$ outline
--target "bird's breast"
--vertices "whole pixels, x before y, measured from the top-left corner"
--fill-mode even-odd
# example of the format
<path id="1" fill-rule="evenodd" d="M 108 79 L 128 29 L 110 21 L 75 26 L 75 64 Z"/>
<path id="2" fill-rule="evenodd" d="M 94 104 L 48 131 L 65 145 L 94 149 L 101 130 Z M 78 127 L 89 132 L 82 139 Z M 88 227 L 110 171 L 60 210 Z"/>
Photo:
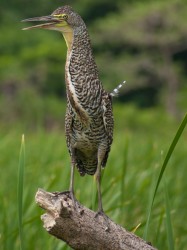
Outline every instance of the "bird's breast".
<path id="1" fill-rule="evenodd" d="M 82 91 L 81 85 L 79 86 L 79 90 L 76 88 L 72 74 L 70 72 L 70 66 L 71 56 L 72 52 L 69 52 L 67 57 L 65 70 L 66 76 L 66 81 L 67 97 L 70 104 L 72 108 L 72 111 L 78 116 L 82 123 L 86 126 L 89 122 L 89 117 L 86 110 L 83 108 L 82 103 L 80 100 L 80 96 Z"/>

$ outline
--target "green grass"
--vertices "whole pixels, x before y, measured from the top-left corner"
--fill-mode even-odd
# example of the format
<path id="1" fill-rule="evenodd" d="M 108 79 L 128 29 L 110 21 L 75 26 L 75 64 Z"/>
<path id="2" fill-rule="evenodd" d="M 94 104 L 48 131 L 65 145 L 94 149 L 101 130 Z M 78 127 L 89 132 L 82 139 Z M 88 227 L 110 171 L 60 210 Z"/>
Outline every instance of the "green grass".
<path id="1" fill-rule="evenodd" d="M 23 195 L 24 181 L 24 177 L 25 159 L 25 144 L 24 135 L 22 135 L 21 147 L 20 152 L 19 162 L 18 171 L 18 192 L 17 190 L 18 196 L 18 202 L 17 200 L 18 206 L 18 228 L 19 232 L 20 246 L 20 250 L 22 250 L 24 249 L 23 244 L 24 241 L 23 236 L 23 223 L 22 219 L 23 211 Z"/>
<path id="2" fill-rule="evenodd" d="M 159 174 L 157 182 L 155 187 L 154 192 L 152 196 L 152 199 L 150 207 L 148 212 L 148 216 L 145 229 L 144 238 L 147 239 L 148 230 L 150 219 L 151 214 L 154 202 L 157 192 L 158 189 L 164 173 L 168 164 L 169 161 L 178 142 L 186 126 L 187 122 L 187 114 L 186 114 L 175 136 L 170 146 L 164 161 Z"/>
<path id="3" fill-rule="evenodd" d="M 140 227 L 136 229 L 136 234 L 143 237 L 147 218 L 147 208 L 150 201 L 161 169 L 160 158 L 160 152 L 163 152 L 163 159 L 165 159 L 172 140 L 177 131 L 179 124 L 160 110 L 151 110 L 141 111 L 132 106 L 121 107 L 117 104 L 114 108 L 115 116 L 115 127 L 114 140 L 106 169 L 105 169 L 102 181 L 103 205 L 107 214 L 111 219 L 125 227 L 130 231 L 137 227 L 141 223 Z M 0 245 L 2 250 L 20 249 L 19 230 L 17 221 L 18 205 L 16 191 L 18 183 L 17 177 L 21 135 L 23 131 L 27 139 L 26 144 L 26 158 L 24 172 L 23 198 L 22 205 L 22 225 L 24 249 L 51 249 L 60 250 L 69 249 L 64 243 L 52 237 L 43 229 L 40 215 L 44 212 L 35 204 L 34 197 L 38 187 L 51 191 L 60 191 L 67 190 L 69 186 L 70 170 L 70 161 L 65 142 L 63 129 L 46 130 L 41 128 L 33 130 L 14 125 L 11 130 L 4 127 L 0 131 L 0 148 L 1 154 L 0 161 L 1 171 L 0 194 L 1 198 L 0 209 Z M 186 155 L 187 149 L 186 139 L 187 132 L 185 129 L 170 159 L 169 164 L 164 173 L 167 184 L 163 196 L 163 188 L 158 188 L 153 207 L 149 227 L 149 232 L 147 240 L 159 249 L 168 249 L 169 244 L 179 250 L 185 249 L 187 242 L 186 234 L 187 226 L 185 222 L 187 203 L 186 197 L 187 193 L 186 171 L 187 161 Z M 75 178 L 75 187 L 77 199 L 86 206 L 90 207 L 95 206 L 93 176 L 80 177 L 76 171 Z"/>
<path id="4" fill-rule="evenodd" d="M 175 249 L 173 233 L 172 223 L 171 216 L 170 201 L 168 193 L 166 181 L 164 184 L 165 199 L 166 213 L 166 224 L 167 234 L 168 244 L 168 248 L 169 250 L 173 250 Z"/>

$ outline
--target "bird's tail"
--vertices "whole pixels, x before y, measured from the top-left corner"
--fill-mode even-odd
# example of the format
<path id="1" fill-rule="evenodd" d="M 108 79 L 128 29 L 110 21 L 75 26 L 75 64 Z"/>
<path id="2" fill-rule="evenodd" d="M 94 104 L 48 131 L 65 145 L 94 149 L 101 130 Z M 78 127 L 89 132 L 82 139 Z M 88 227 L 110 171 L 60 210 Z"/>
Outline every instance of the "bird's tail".
<path id="1" fill-rule="evenodd" d="M 117 97 L 119 94 L 121 87 L 127 82 L 125 81 L 124 81 L 116 87 L 110 94 L 112 97 Z"/>

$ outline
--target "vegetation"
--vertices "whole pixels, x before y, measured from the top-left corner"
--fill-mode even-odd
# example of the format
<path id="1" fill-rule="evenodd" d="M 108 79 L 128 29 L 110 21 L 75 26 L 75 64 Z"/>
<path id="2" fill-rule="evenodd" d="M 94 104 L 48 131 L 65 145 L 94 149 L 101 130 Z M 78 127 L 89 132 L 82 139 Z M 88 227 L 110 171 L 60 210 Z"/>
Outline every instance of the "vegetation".
<path id="1" fill-rule="evenodd" d="M 113 220 L 130 230 L 136 229 L 136 233 L 141 237 L 145 236 L 146 223 L 156 184 L 167 153 L 186 110 L 187 101 L 186 72 L 186 16 L 187 6 L 185 0 L 147 1 L 101 0 L 72 0 L 71 5 L 81 14 L 88 25 L 101 78 L 106 89 L 111 90 L 119 83 L 126 79 L 127 82 L 119 98 L 114 100 L 115 128 L 114 141 L 108 163 L 103 175 L 102 185 L 103 201 L 105 211 Z M 65 93 L 64 76 L 64 66 L 66 54 L 66 47 L 59 33 L 38 30 L 27 32 L 20 29 L 26 26 L 19 20 L 29 17 L 49 14 L 61 4 L 71 3 L 67 1 L 59 2 L 45 0 L 26 2 L 20 0 L 2 1 L 0 12 L 0 30 L 1 34 L 0 53 L 0 150 L 1 181 L 0 188 L 0 245 L 3 250 L 20 249 L 20 243 L 19 232 L 21 232 L 22 249 L 69 249 L 65 244 L 49 236 L 42 228 L 40 217 L 42 211 L 34 204 L 34 195 L 39 187 L 52 191 L 69 189 L 70 161 L 64 138 Z M 185 129 L 167 165 L 156 194 L 152 209 L 148 233 L 146 239 L 159 249 L 185 249 L 187 242 L 186 236 L 187 228 L 185 221 L 187 204 L 186 197 L 187 193 L 186 170 L 187 161 L 186 156 L 187 148 L 186 141 L 187 133 Z M 89 176 L 81 178 L 76 171 L 75 182 L 76 197 L 80 202 L 89 207 L 95 209 L 95 184 L 93 178 Z M 22 140 L 22 149 L 20 154 L 20 142 L 23 132 L 25 136 L 25 145 Z M 16 191 L 19 186 L 18 198 Z"/>
<path id="2" fill-rule="evenodd" d="M 116 124 L 114 142 L 107 166 L 104 172 L 102 183 L 103 201 L 106 213 L 115 221 L 130 230 L 133 230 L 140 222 L 140 226 L 135 233 L 143 237 L 147 218 L 150 200 L 166 154 L 179 124 L 173 121 L 160 110 L 143 111 L 139 115 L 139 110 L 131 106 L 121 107 L 121 105 L 114 105 Z M 42 224 L 39 218 L 42 211 L 34 204 L 34 196 L 39 186 L 49 191 L 62 190 L 67 190 L 69 186 L 70 168 L 70 161 L 65 144 L 64 135 L 62 131 L 58 129 L 47 131 L 41 128 L 32 132 L 28 132 L 25 139 L 26 143 L 26 150 L 25 177 L 23 193 L 23 225 L 22 232 L 25 249 L 66 249 L 63 243 L 59 242 L 48 235 L 42 228 Z M 1 244 L 4 249 L 19 249 L 18 231 L 18 217 L 16 187 L 18 182 L 17 173 L 18 169 L 19 147 L 21 135 L 21 130 L 17 128 L 10 131 L 1 130 L 1 167 L 2 171 L 1 186 L 1 203 L 0 207 L 1 211 Z M 171 158 L 165 173 L 164 174 L 167 185 L 169 203 L 171 211 L 170 215 L 176 249 L 183 249 L 186 244 L 186 233 L 187 227 L 184 221 L 186 214 L 186 201 L 185 197 L 187 188 L 186 183 L 186 154 L 187 148 L 185 142 L 187 134 L 185 130 Z M 168 240 L 166 222 L 166 211 L 164 189 L 164 182 L 161 181 L 152 210 L 147 239 L 160 249 L 167 249 Z M 93 178 L 89 176 L 81 178 L 76 171 L 75 184 L 76 196 L 82 203 L 91 208 L 95 206 L 93 202 L 95 191 L 95 186 Z"/>
<path id="3" fill-rule="evenodd" d="M 187 78 L 186 71 L 186 60 L 187 52 L 186 43 L 187 39 L 186 30 L 186 18 L 187 6 L 185 0 L 150 1 L 146 0 L 140 2 L 136 0 L 130 1 L 119 0 L 115 1 L 109 0 L 96 1 L 86 0 L 71 1 L 71 5 L 82 15 L 88 26 L 92 41 L 95 55 L 100 71 L 101 79 L 108 90 L 112 89 L 119 83 L 126 80 L 128 84 L 121 97 L 120 100 L 124 102 L 131 101 L 141 107 L 148 107 L 160 104 L 164 104 L 169 112 L 179 118 L 184 107 L 181 101 L 180 92 L 186 91 L 185 83 Z M 64 75 L 63 65 L 65 61 L 66 53 L 65 44 L 58 33 L 41 30 L 25 31 L 20 30 L 27 24 L 20 23 L 20 20 L 29 17 L 50 14 L 53 10 L 59 6 L 59 2 L 51 1 L 35 1 L 25 3 L 20 0 L 13 1 L 3 1 L 1 5 L 1 20 L 0 29 L 2 34 L 0 48 L 0 83 L 1 95 L 10 99 L 17 99 L 20 93 L 30 89 L 37 94 L 44 95 L 54 95 L 60 97 L 65 97 L 65 88 L 63 83 Z M 63 1 L 63 4 L 70 4 L 69 1 Z"/>

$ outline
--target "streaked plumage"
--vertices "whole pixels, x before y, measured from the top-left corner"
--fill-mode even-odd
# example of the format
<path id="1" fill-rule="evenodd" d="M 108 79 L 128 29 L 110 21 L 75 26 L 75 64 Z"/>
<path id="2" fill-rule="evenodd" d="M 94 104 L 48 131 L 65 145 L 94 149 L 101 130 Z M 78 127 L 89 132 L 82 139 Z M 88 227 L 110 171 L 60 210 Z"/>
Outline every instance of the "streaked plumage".
<path id="1" fill-rule="evenodd" d="M 99 78 L 97 67 L 93 55 L 90 40 L 85 23 L 79 15 L 73 11 L 71 7 L 67 6 L 63 6 L 54 11 L 51 15 L 40 19 L 45 22 L 44 18 L 48 21 L 52 21 L 52 23 L 43 24 L 38 28 L 44 28 L 58 30 L 62 32 L 66 41 L 68 49 L 65 70 L 65 77 L 67 97 L 67 108 L 65 122 L 66 140 L 72 163 L 72 169 L 70 189 L 73 195 L 73 183 L 74 167 L 76 166 L 82 176 L 86 174 L 92 175 L 96 174 L 97 184 L 98 182 L 99 204 L 99 210 L 102 211 L 102 207 L 100 189 L 100 178 L 101 166 L 105 167 L 112 142 L 113 134 L 112 95 L 105 91 Z M 36 18 L 32 18 L 25 21 L 35 21 L 40 20 Z M 34 26 L 30 28 L 38 27 L 39 26 Z"/>

